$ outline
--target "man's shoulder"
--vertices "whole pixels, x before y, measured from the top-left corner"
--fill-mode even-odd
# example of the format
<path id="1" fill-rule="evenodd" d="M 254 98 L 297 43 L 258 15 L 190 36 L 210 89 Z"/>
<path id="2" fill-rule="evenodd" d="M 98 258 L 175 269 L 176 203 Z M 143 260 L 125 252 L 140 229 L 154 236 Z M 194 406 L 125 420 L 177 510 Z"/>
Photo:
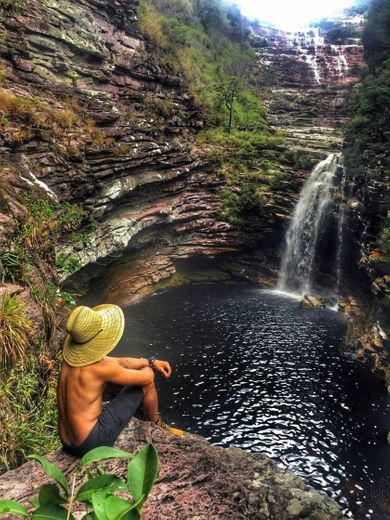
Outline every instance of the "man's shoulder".
<path id="1" fill-rule="evenodd" d="M 115 368 L 119 367 L 119 364 L 116 358 L 106 356 L 101 360 L 89 366 L 92 371 L 98 373 L 104 373 L 113 371 Z"/>

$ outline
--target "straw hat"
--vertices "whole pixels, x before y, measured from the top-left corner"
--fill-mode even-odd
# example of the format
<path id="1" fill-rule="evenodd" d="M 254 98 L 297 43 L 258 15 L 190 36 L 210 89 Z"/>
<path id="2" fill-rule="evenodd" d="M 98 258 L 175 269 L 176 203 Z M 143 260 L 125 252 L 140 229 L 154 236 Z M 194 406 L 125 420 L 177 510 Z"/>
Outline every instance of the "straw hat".
<path id="1" fill-rule="evenodd" d="M 70 365 L 76 367 L 85 366 L 100 360 L 112 350 L 118 343 L 123 333 L 124 327 L 124 317 L 122 309 L 116 305 L 108 304 L 104 304 L 92 308 L 81 306 L 75 308 L 70 315 L 67 321 L 66 328 L 68 335 L 65 341 L 63 349 L 63 358 Z"/>

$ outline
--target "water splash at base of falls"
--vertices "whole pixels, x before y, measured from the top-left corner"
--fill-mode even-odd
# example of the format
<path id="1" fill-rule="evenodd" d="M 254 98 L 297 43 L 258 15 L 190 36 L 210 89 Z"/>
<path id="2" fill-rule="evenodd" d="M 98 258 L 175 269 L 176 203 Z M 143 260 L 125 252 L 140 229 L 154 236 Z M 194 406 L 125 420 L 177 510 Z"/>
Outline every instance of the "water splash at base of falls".
<path id="1" fill-rule="evenodd" d="M 301 295 L 313 292 L 313 277 L 315 270 L 315 257 L 322 223 L 331 205 L 335 176 L 340 163 L 341 154 L 332 154 L 316 165 L 303 188 L 298 202 L 295 208 L 287 233 L 284 253 L 278 279 L 277 290 L 286 293 L 291 293 Z"/>

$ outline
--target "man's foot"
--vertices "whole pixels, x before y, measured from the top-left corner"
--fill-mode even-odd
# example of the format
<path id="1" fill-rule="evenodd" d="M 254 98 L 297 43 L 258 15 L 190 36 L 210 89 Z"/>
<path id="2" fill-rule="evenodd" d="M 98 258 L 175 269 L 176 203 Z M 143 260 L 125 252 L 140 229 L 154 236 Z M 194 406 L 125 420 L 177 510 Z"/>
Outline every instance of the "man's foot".
<path id="1" fill-rule="evenodd" d="M 183 436 L 185 432 L 184 431 L 173 427 L 167 424 L 162 420 L 161 416 L 160 415 L 158 419 L 155 423 L 157 426 L 171 433 L 172 434 L 179 436 Z"/>

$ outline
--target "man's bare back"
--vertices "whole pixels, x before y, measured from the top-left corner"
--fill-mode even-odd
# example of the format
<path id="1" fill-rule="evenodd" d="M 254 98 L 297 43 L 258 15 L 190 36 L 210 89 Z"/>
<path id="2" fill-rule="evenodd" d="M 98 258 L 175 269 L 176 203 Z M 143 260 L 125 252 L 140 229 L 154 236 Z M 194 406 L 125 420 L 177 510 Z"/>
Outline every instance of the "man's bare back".
<path id="1" fill-rule="evenodd" d="M 108 382 L 124 385 L 133 385 L 142 388 L 144 393 L 143 408 L 147 419 L 157 422 L 158 418 L 157 397 L 154 386 L 154 371 L 148 365 L 148 360 L 143 358 L 115 358 L 106 356 L 102 360 L 87 366 L 73 367 L 64 361 L 59 375 L 57 390 L 57 397 L 59 412 L 59 434 L 64 444 L 78 446 L 83 443 L 96 423 L 102 411 L 102 399 L 104 388 Z M 155 360 L 153 368 L 167 378 L 171 376 L 171 368 L 168 362 Z"/>

